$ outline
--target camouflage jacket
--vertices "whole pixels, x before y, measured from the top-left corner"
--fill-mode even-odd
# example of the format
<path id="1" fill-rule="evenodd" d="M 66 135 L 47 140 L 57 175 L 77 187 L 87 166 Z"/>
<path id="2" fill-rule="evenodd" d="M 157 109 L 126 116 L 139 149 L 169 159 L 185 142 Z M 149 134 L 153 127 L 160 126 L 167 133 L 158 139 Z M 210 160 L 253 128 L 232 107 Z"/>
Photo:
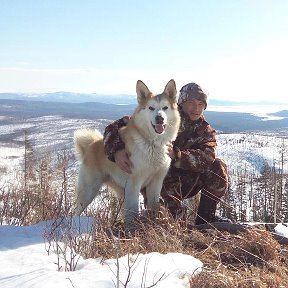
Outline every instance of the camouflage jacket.
<path id="1" fill-rule="evenodd" d="M 216 131 L 208 124 L 203 115 L 196 121 L 191 121 L 180 109 L 181 121 L 180 130 L 174 144 L 174 151 L 176 151 L 176 159 L 172 161 L 172 167 L 181 168 L 180 170 L 185 170 L 198 173 L 204 172 L 206 170 L 211 166 L 215 159 L 216 139 Z M 119 129 L 127 124 L 129 120 L 128 115 L 107 126 L 104 133 L 104 149 L 105 153 L 111 161 L 115 161 L 114 156 L 115 152 L 125 147 L 125 145 L 121 139 L 119 133 Z"/>

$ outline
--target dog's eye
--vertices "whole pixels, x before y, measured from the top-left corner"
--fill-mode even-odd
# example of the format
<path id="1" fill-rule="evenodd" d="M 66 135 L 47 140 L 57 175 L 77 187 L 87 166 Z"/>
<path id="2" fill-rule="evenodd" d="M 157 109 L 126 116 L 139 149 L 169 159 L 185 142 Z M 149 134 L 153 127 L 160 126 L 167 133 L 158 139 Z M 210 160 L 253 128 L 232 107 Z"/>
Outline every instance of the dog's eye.
<path id="1" fill-rule="evenodd" d="M 149 105 L 149 110 L 154 111 L 156 109 L 154 107 L 150 106 Z"/>
<path id="2" fill-rule="evenodd" d="M 164 111 L 168 109 L 168 106 L 164 106 L 162 109 L 163 111 L 164 109 Z"/>

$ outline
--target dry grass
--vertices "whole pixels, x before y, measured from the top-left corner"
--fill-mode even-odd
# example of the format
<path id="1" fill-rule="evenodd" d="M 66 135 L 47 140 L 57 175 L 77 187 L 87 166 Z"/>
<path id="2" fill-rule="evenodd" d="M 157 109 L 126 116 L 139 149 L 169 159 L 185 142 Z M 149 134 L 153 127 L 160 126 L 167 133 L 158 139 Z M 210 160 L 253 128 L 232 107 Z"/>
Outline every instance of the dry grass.
<path id="1" fill-rule="evenodd" d="M 288 267 L 284 260 L 287 248 L 278 244 L 266 230 L 252 229 L 245 233 L 238 235 L 232 235 L 225 233 L 216 232 L 210 239 L 210 244 L 209 249 L 203 250 L 198 257 L 205 265 L 206 269 L 191 280 L 191 287 L 239 287 L 243 288 L 258 287 L 288 287 Z"/>

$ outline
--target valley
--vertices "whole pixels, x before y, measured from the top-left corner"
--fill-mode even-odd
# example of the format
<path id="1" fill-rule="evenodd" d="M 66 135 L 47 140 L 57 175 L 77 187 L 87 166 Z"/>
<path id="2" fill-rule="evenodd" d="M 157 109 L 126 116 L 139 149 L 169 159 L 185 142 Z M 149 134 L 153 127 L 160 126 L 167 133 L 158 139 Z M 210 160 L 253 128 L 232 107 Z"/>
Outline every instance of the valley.
<path id="1" fill-rule="evenodd" d="M 28 143 L 37 159 L 45 158 L 48 154 L 55 159 L 64 151 L 69 151 L 70 155 L 74 156 L 73 145 L 73 132 L 79 128 L 89 128 L 96 129 L 103 133 L 106 126 L 114 120 L 124 115 L 132 115 L 135 105 L 117 105 L 101 103 L 59 103 L 35 101 L 31 102 L 16 100 L 0 100 L 0 167 L 1 187 L 10 184 L 23 175 L 24 167 L 24 155 Z M 258 200 L 254 199 L 258 204 L 263 200 L 257 193 L 263 189 L 259 182 L 268 166 L 270 179 L 269 189 L 273 191 L 281 186 L 283 196 L 288 188 L 287 180 L 288 166 L 288 125 L 285 113 L 278 113 L 281 117 L 277 120 L 268 120 L 264 117 L 249 113 L 218 111 L 205 111 L 205 118 L 217 129 L 217 157 L 222 158 L 228 164 L 231 180 L 231 191 L 222 208 L 227 210 L 227 206 L 235 205 L 236 217 L 245 220 L 252 219 L 254 206 L 252 199 L 256 193 Z M 78 163 L 75 156 L 70 168 L 76 170 Z"/>

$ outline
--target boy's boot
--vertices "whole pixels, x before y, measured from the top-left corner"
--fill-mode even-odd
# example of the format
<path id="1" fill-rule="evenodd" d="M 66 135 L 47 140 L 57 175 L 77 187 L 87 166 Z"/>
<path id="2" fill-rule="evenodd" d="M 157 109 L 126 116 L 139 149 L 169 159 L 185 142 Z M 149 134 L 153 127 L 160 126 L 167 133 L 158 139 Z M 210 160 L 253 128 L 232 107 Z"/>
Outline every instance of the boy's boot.
<path id="1" fill-rule="evenodd" d="M 206 195 L 202 193 L 201 196 L 199 205 L 195 222 L 195 225 L 199 225 L 207 223 L 220 222 L 224 222 L 231 223 L 233 222 L 229 219 L 220 217 L 221 216 L 215 216 L 217 204 L 219 201 Z"/>

